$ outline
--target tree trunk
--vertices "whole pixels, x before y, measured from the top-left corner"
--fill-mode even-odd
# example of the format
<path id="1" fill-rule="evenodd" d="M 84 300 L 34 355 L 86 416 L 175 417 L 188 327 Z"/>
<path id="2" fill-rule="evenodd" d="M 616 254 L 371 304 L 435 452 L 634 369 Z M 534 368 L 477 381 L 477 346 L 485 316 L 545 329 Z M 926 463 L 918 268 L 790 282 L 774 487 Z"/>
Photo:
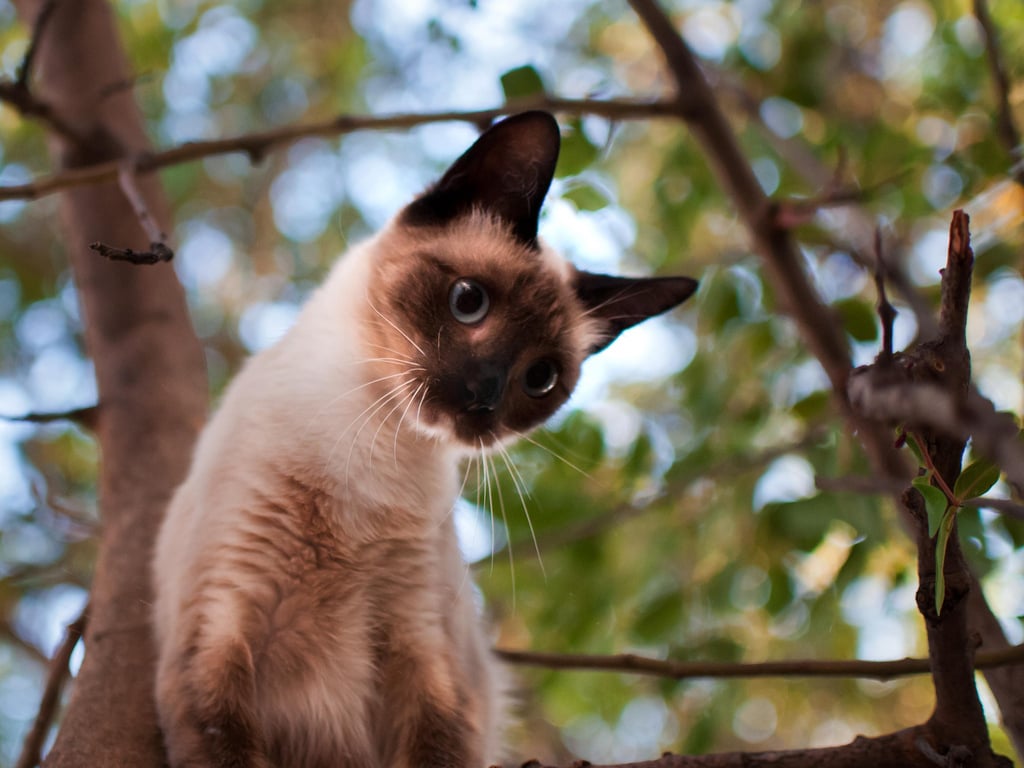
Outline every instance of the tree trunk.
<path id="1" fill-rule="evenodd" d="M 166 264 L 146 267 L 107 261 L 87 248 L 94 241 L 144 250 L 150 246 L 125 195 L 114 183 L 73 189 L 63 194 L 61 211 L 64 237 L 84 319 L 87 350 L 95 365 L 100 402 L 97 432 L 101 454 L 99 485 L 102 531 L 85 636 L 86 655 L 55 744 L 46 761 L 47 766 L 161 766 L 165 760 L 153 702 L 154 645 L 150 633 L 151 584 L 149 566 L 155 533 L 170 495 L 187 470 L 190 451 L 205 414 L 207 391 L 202 351 L 189 320 L 184 294 L 172 267 Z M 33 88 L 37 97 L 49 103 L 82 140 L 75 143 L 55 138 L 50 151 L 59 167 L 69 168 L 144 152 L 149 148 L 140 113 L 129 88 L 104 95 L 104 87 L 128 81 L 132 76 L 118 37 L 114 15 L 105 0 L 58 2 L 38 44 Z M 167 228 L 168 206 L 155 176 L 140 180 L 139 187 L 157 223 Z M 43 6 L 42 0 L 18 0 L 19 14 L 30 24 Z"/>

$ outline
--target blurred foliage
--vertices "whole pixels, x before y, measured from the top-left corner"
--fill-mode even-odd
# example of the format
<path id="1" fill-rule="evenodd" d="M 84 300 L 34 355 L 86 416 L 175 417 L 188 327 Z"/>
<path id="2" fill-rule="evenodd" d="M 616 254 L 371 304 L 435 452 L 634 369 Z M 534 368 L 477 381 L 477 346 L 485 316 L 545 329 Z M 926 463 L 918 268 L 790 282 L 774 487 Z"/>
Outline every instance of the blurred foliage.
<path id="1" fill-rule="evenodd" d="M 497 550 L 474 567 L 502 645 L 571 652 L 636 652 L 681 659 L 894 658 L 925 651 L 914 607 L 915 555 L 885 497 L 815 490 L 814 478 L 868 474 L 868 464 L 828 399 L 826 379 L 772 296 L 745 234 L 699 148 L 680 124 L 666 120 L 617 124 L 586 116 L 563 119 L 565 145 L 541 233 L 583 267 L 609 271 L 683 273 L 702 277 L 700 292 L 688 308 L 619 342 L 589 365 L 575 406 L 513 452 L 516 478 L 495 458 L 498 493 L 467 492 Z M 994 97 L 980 30 L 963 2 L 941 1 L 676 0 L 671 6 L 681 30 L 704 61 L 763 186 L 775 198 L 814 197 L 838 166 L 845 181 L 872 190 L 854 211 L 884 226 L 891 252 L 925 295 L 934 301 L 950 211 L 963 206 L 972 214 L 978 265 L 969 331 L 979 386 L 1003 408 L 1020 411 L 1024 282 L 1020 272 L 1022 193 L 1008 182 L 1011 158 L 994 133 Z M 481 108 L 541 90 L 574 98 L 663 94 L 670 85 L 659 56 L 625 4 L 596 0 L 503 3 L 496 0 L 217 2 L 210 0 L 126 0 L 116 5 L 126 47 L 139 75 L 133 86 L 157 146 L 353 112 Z M 467 124 L 442 124 L 407 131 L 304 141 L 252 168 L 240 155 L 171 168 L 161 174 L 175 211 L 173 242 L 216 392 L 249 354 L 277 337 L 345 245 L 375 230 L 468 144 L 474 134 Z M 522 713 L 514 732 L 520 755 L 605 761 L 648 758 L 666 748 L 691 751 L 830 744 L 919 722 L 930 713 L 931 687 L 925 677 L 891 682 L 773 680 L 672 682 L 623 675 L 517 669 Z M 13 758 L 38 700 L 43 661 L 83 603 L 93 559 L 90 535 L 98 523 L 94 442 L 76 427 L 0 424 L 0 760 Z M 92 403 L 95 392 L 62 243 L 53 236 L 56 200 L 0 203 L 0 413 L 57 410 Z M 869 361 L 880 343 L 871 280 L 858 265 L 849 209 L 821 213 L 798 230 L 808 269 L 848 334 L 856 363 Z M 961 535 L 1012 640 L 1021 641 L 1024 525 L 983 511 L 964 510 Z M 0 105 L 0 184 L 18 183 L 48 169 L 44 131 Z M 1018 120 L 1022 120 L 1024 7 L 1014 0 L 994 0 Z M 9 0 L 0 0 L 0 72 L 13 76 L 28 43 Z M 898 296 L 897 347 L 912 341 L 918 324 Z M 990 709 L 994 738 L 1007 748 Z"/>

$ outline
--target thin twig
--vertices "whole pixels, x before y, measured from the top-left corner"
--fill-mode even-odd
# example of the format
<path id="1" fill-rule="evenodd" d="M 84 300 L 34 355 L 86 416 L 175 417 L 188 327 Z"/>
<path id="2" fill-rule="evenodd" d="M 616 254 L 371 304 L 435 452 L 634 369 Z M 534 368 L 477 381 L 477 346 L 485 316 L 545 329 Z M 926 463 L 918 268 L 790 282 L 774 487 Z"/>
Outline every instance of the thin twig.
<path id="1" fill-rule="evenodd" d="M 40 763 L 42 749 L 51 726 L 54 720 L 64 685 L 70 673 L 69 664 L 71 656 L 86 627 L 88 606 L 78 618 L 68 625 L 64 640 L 51 661 L 49 673 L 36 717 L 23 745 L 22 751 L 14 768 L 32 768 Z"/>
<path id="2" fill-rule="evenodd" d="M 976 507 L 990 509 L 1000 513 L 1017 519 L 1024 520 L 1024 506 L 1008 499 L 985 497 L 974 497 L 962 501 L 962 506 L 967 507 Z"/>
<path id="3" fill-rule="evenodd" d="M 947 501 L 951 504 L 955 503 L 956 499 L 955 495 L 938 469 L 935 465 L 925 443 L 918 434 L 911 432 L 910 437 L 915 443 L 925 462 L 927 468 L 931 473 L 937 485 L 943 492 L 946 497 Z"/>
<path id="4" fill-rule="evenodd" d="M 136 183 L 136 163 L 132 159 L 122 163 L 118 172 L 118 183 L 129 202 L 147 237 L 150 241 L 164 243 L 167 237 L 151 214 L 145 200 Z"/>
<path id="5" fill-rule="evenodd" d="M 138 265 L 150 265 L 171 260 L 175 254 L 167 246 L 159 242 L 150 243 L 150 249 L 146 251 L 136 251 L 130 248 L 116 248 L 100 242 L 94 242 L 89 245 L 90 249 L 113 261 L 123 261 Z"/>
<path id="6" fill-rule="evenodd" d="M 886 680 L 898 677 L 930 673 L 930 663 L 928 658 L 910 658 L 888 661 L 841 660 L 791 660 L 744 663 L 714 662 L 681 662 L 660 660 L 632 654 L 604 655 L 570 654 L 495 649 L 494 653 L 499 659 L 512 664 L 564 670 L 584 670 L 628 673 L 677 679 L 710 678 L 802 677 L 859 678 Z M 1024 660 L 1024 645 L 1016 645 L 1002 650 L 979 652 L 976 657 L 976 668 L 983 669 L 1019 664 Z"/>
<path id="7" fill-rule="evenodd" d="M 806 224 L 813 221 L 818 212 L 824 209 L 849 205 L 863 202 L 869 198 L 869 191 L 858 187 L 841 187 L 824 191 L 815 197 L 790 199 L 781 201 L 775 204 L 774 221 L 775 225 L 784 229 L 792 229 Z"/>
<path id="8" fill-rule="evenodd" d="M 632 120 L 671 116 L 678 110 L 674 103 L 665 101 L 568 99 L 545 95 L 513 100 L 499 107 L 472 111 L 446 111 L 427 113 L 404 113 L 376 116 L 342 115 L 324 121 L 289 125 L 270 130 L 221 139 L 185 143 L 166 150 L 145 155 L 136 160 L 135 171 L 141 174 L 218 155 L 245 153 L 255 162 L 304 138 L 321 137 L 334 137 L 362 130 L 405 129 L 432 123 L 451 121 L 467 122 L 477 125 L 491 121 L 505 114 L 532 109 L 543 109 L 570 115 L 590 114 L 616 120 Z M 16 199 L 37 199 L 72 187 L 116 180 L 122 161 L 111 161 L 67 170 L 48 176 L 39 177 L 25 184 L 0 187 L 0 201 Z"/>
<path id="9" fill-rule="evenodd" d="M 150 250 L 140 252 L 127 248 L 123 249 L 112 247 L 102 243 L 93 243 L 89 247 L 109 259 L 126 261 L 139 265 L 149 265 L 172 260 L 174 256 L 173 250 L 166 244 L 167 236 L 161 229 L 152 215 L 136 182 L 138 160 L 125 160 L 120 165 L 117 177 L 119 186 L 124 194 L 150 243 Z"/>
<path id="10" fill-rule="evenodd" d="M 854 476 L 837 477 L 815 476 L 815 486 L 820 490 L 836 493 L 853 493 L 867 495 L 893 494 L 905 490 L 905 483 L 889 481 L 872 476 Z M 982 496 L 969 498 L 960 500 L 960 506 L 990 509 L 1005 515 L 1024 520 L 1024 506 L 1009 499 Z"/>
<path id="11" fill-rule="evenodd" d="M 47 424 L 62 421 L 69 421 L 91 429 L 95 427 L 96 422 L 99 412 L 99 405 L 93 405 L 59 412 L 31 412 L 19 415 L 10 415 L 0 414 L 0 420 L 38 424 Z"/>
<path id="12" fill-rule="evenodd" d="M 872 199 L 878 191 L 888 187 L 894 187 L 901 178 L 906 176 L 907 172 L 900 172 L 869 187 L 853 186 L 843 186 L 838 176 L 830 179 L 826 187 L 814 197 L 783 200 L 775 204 L 775 224 L 779 227 L 789 229 L 806 224 L 813 220 L 819 212 L 829 209 L 858 205 Z M 837 174 L 841 172 L 841 167 L 837 169 Z"/>

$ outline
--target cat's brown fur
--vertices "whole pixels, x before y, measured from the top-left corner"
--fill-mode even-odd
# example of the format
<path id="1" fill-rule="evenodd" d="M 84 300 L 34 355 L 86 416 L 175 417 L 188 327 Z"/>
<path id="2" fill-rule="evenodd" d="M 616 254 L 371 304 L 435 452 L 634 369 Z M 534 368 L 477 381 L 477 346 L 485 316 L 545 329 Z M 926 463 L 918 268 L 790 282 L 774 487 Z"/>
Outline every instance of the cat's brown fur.
<path id="1" fill-rule="evenodd" d="M 173 499 L 159 539 L 155 564 L 155 630 L 160 653 L 156 697 L 172 767 L 475 768 L 500 757 L 501 678 L 474 606 L 471 584 L 458 550 L 450 511 L 458 492 L 457 463 L 462 456 L 511 439 L 543 421 L 569 397 L 586 354 L 602 348 L 624 328 L 686 299 L 696 284 L 685 278 L 632 280 L 580 273 L 536 240 L 537 216 L 557 158 L 558 126 L 544 113 L 526 113 L 488 130 L 434 187 L 411 204 L 379 236 L 353 249 L 332 272 L 285 338 L 246 364 L 200 439 L 190 474 Z M 455 282 L 466 277 L 483 287 L 491 303 L 482 320 L 463 322 L 450 302 Z M 537 363 L 557 373 L 550 390 L 539 394 Z"/>

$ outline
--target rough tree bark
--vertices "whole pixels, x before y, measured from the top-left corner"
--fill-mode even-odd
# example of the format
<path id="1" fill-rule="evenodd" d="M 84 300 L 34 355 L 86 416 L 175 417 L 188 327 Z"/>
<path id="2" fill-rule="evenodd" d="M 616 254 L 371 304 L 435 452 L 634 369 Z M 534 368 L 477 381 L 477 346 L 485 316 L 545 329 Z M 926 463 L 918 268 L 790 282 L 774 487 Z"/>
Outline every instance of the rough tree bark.
<path id="1" fill-rule="evenodd" d="M 192 444 L 206 412 L 207 388 L 202 351 L 189 320 L 183 291 L 170 265 L 143 268 L 105 260 L 87 248 L 94 240 L 144 248 L 149 244 L 125 196 L 115 183 L 65 191 L 61 204 L 64 239 L 85 322 L 87 350 L 95 365 L 101 406 L 96 429 L 102 458 L 98 483 L 103 525 L 85 638 L 87 653 L 55 744 L 46 761 L 47 766 L 155 766 L 163 763 L 163 751 L 152 701 L 153 651 L 149 620 L 150 593 L 149 560 L 157 524 L 171 492 L 185 474 Z M 37 97 L 49 104 L 82 140 L 52 139 L 51 152 L 58 166 L 69 168 L 144 152 L 149 149 L 141 117 L 129 88 L 104 95 L 104 86 L 125 82 L 131 75 L 120 43 L 113 15 L 105 0 L 58 2 L 39 42 L 33 88 Z M 169 211 L 155 176 L 139 180 L 143 194 L 156 220 L 166 225 Z M 17 0 L 18 12 L 31 25 L 44 4 L 41 0 Z"/>

